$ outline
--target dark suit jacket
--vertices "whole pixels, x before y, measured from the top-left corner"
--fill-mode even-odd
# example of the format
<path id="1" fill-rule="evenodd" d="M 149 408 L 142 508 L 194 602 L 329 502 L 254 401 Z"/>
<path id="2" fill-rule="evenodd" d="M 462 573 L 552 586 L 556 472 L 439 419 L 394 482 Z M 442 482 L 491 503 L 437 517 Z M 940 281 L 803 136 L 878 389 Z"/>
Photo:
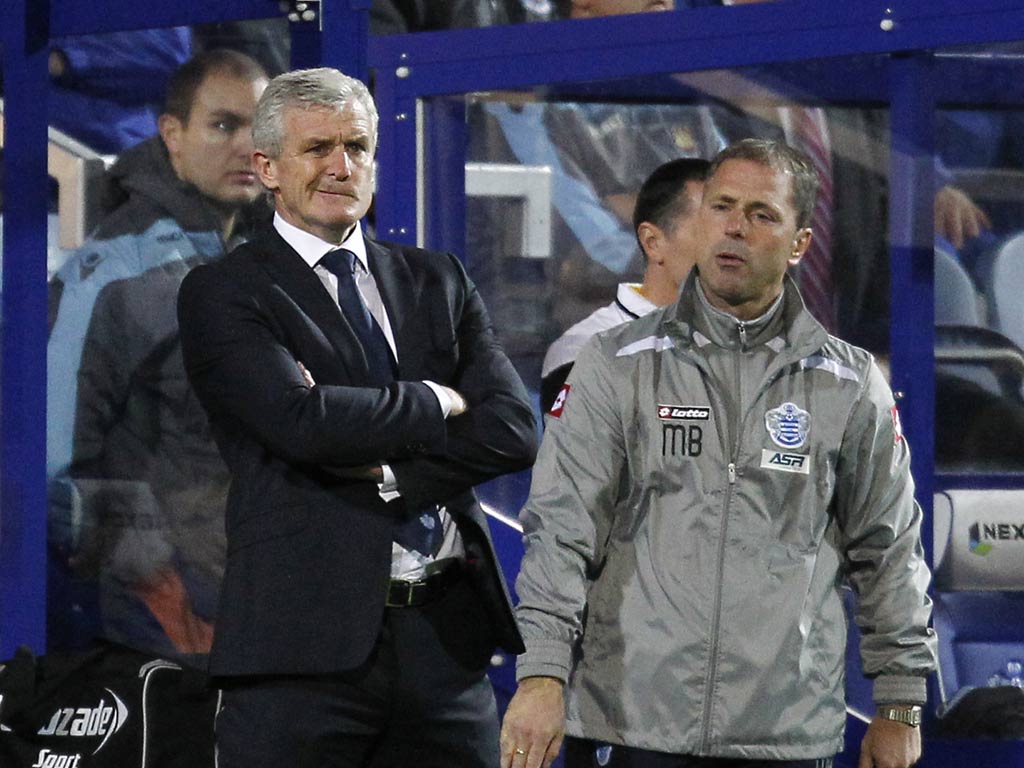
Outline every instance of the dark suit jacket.
<path id="1" fill-rule="evenodd" d="M 215 437 L 234 479 L 227 506 L 228 559 L 211 658 L 212 675 L 326 673 L 353 668 L 366 660 L 381 627 L 395 521 L 431 502 L 447 505 L 464 537 L 471 574 L 492 620 L 492 639 L 513 653 L 523 649 L 483 515 L 471 488 L 475 484 L 531 465 L 536 449 L 536 427 L 524 387 L 495 338 L 479 295 L 455 256 L 367 240 L 369 262 L 393 327 L 399 362 L 398 380 L 383 388 L 368 386 L 367 363 L 356 336 L 312 269 L 272 229 L 220 261 L 194 269 L 181 286 L 178 304 L 184 362 L 190 381 L 209 415 Z M 393 467 L 402 499 L 385 504 L 374 482 L 343 479 L 332 468 L 384 463 Z M 449 385 L 465 395 L 468 413 L 444 420 L 436 398 L 423 379 Z M 317 384 L 310 389 L 304 382 L 297 360 L 307 367 Z"/>

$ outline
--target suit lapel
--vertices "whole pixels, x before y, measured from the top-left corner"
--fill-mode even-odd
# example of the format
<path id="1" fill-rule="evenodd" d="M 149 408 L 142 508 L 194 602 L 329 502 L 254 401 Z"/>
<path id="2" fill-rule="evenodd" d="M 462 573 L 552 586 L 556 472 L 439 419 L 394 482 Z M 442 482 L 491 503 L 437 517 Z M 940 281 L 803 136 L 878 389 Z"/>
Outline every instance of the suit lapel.
<path id="1" fill-rule="evenodd" d="M 357 335 L 316 274 L 295 250 L 286 243 L 275 230 L 271 229 L 269 238 L 258 238 L 255 242 L 266 242 L 264 266 L 273 280 L 302 310 L 323 333 L 346 367 L 352 373 L 361 371 L 364 376 L 367 371 L 367 363 Z"/>

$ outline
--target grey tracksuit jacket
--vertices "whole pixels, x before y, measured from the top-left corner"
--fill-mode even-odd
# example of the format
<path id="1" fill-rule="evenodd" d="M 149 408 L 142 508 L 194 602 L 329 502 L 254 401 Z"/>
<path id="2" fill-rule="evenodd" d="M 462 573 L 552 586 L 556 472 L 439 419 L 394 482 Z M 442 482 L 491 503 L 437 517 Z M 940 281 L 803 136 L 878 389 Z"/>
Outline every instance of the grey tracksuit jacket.
<path id="1" fill-rule="evenodd" d="M 832 755 L 842 748 L 846 627 L 839 589 L 845 578 L 858 593 L 862 660 L 879 702 L 923 702 L 935 652 L 926 591 L 929 578 L 918 535 L 922 516 L 913 496 L 908 454 L 889 387 L 868 353 L 828 335 L 807 311 L 789 278 L 782 299 L 760 322 L 742 324 L 707 307 L 692 273 L 676 304 L 596 336 L 584 349 L 549 419 L 524 512 L 526 552 L 516 586 L 520 602 L 516 613 L 528 647 L 518 661 L 518 678 L 545 674 L 567 680 L 567 729 L 570 734 L 657 751 L 768 759 L 807 759 Z"/>

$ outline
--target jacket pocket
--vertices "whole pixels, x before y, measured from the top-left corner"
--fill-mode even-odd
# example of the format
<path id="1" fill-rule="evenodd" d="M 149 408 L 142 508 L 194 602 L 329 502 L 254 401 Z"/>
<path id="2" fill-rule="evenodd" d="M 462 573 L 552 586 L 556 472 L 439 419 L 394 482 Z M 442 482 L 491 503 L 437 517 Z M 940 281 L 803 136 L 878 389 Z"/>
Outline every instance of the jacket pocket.
<path id="1" fill-rule="evenodd" d="M 261 542 L 275 539 L 295 534 L 305 529 L 309 523 L 309 514 L 307 506 L 303 504 L 288 504 L 272 509 L 262 510 L 228 529 L 228 550 L 229 554 Z"/>

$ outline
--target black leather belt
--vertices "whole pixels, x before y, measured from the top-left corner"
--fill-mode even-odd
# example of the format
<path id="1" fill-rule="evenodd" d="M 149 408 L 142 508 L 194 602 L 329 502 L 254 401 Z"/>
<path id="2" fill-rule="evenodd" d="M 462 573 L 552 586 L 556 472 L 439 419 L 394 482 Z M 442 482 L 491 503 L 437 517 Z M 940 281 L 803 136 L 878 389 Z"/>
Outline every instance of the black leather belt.
<path id="1" fill-rule="evenodd" d="M 441 570 L 431 574 L 420 580 L 411 581 L 394 579 L 390 580 L 385 605 L 390 608 L 400 608 L 420 606 L 435 601 L 445 594 L 449 588 L 462 578 L 463 570 L 461 561 L 453 560 Z"/>

